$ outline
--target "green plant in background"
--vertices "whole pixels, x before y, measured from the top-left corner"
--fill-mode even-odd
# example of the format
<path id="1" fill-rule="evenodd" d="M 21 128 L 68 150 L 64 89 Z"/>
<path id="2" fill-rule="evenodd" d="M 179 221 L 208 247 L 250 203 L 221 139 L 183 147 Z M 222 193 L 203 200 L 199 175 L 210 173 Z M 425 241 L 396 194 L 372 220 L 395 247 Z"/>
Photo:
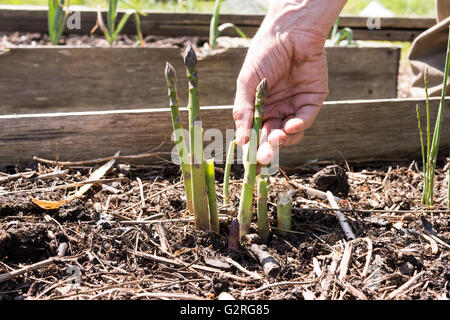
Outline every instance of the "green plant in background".
<path id="1" fill-rule="evenodd" d="M 262 127 L 262 122 L 264 111 L 264 105 L 268 92 L 268 84 L 266 79 L 263 79 L 257 87 L 255 101 L 255 108 L 252 128 L 250 131 L 250 135 L 247 153 L 244 159 L 244 163 L 245 173 L 241 193 L 240 203 L 238 216 L 240 231 L 240 238 L 248 233 L 251 221 L 252 214 L 253 194 L 255 183 L 257 164 L 257 152 L 260 135 L 260 131 Z"/>
<path id="2" fill-rule="evenodd" d="M 108 0 L 107 24 L 104 23 L 100 6 L 98 6 L 97 17 L 97 23 L 91 32 L 91 34 L 98 28 L 104 33 L 105 37 L 110 45 L 112 45 L 124 27 L 131 15 L 134 15 L 136 24 L 137 32 L 139 39 L 140 45 L 143 45 L 143 38 L 141 30 L 139 14 L 146 15 L 135 6 L 136 1 L 130 2 L 126 0 Z M 118 23 L 116 23 L 118 16 L 118 10 L 119 2 L 124 4 L 131 9 L 125 12 Z"/>
<path id="3" fill-rule="evenodd" d="M 229 28 L 233 28 L 239 36 L 245 39 L 248 39 L 244 32 L 238 27 L 231 23 L 225 23 L 219 26 L 219 22 L 220 10 L 223 0 L 215 0 L 214 11 L 211 19 L 210 28 L 209 43 L 211 50 L 215 49 L 217 45 L 217 39 L 221 33 L 225 30 Z"/>
<path id="4" fill-rule="evenodd" d="M 424 176 L 424 185 L 422 199 L 422 203 L 431 207 L 434 205 L 434 185 L 435 171 L 438 153 L 443 116 L 448 79 L 450 66 L 450 28 L 447 46 L 447 51 L 445 68 L 442 92 L 437 117 L 435 124 L 433 135 L 431 140 L 430 115 L 428 87 L 428 72 L 425 73 L 426 108 L 427 118 L 427 135 L 426 158 L 425 155 L 425 148 L 420 125 L 420 116 L 418 106 L 416 109 L 418 119 L 420 139 L 422 152 Z"/>
<path id="5" fill-rule="evenodd" d="M 338 30 L 339 25 L 340 17 L 338 17 L 333 27 L 331 35 L 331 41 L 330 45 L 335 46 L 339 45 L 340 43 L 346 39 L 347 39 L 347 45 L 351 45 L 354 44 L 353 39 L 353 30 L 350 28 L 346 27 L 339 31 Z"/>
<path id="6" fill-rule="evenodd" d="M 50 40 L 53 45 L 57 45 L 65 28 L 67 19 L 69 14 L 68 8 L 70 5 L 70 0 L 48 0 L 48 29 Z"/>

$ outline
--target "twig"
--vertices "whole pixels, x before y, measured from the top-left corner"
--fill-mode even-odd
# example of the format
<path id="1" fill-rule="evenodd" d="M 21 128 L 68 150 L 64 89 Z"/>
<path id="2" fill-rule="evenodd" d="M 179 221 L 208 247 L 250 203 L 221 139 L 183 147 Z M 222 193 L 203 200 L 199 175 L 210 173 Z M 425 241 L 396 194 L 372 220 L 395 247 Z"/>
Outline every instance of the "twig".
<path id="1" fill-rule="evenodd" d="M 20 173 L 4 176 L 5 177 L 0 177 L 0 183 L 4 183 L 20 179 L 20 178 L 24 178 L 28 179 L 36 175 L 36 171 L 31 171 L 29 172 Z"/>
<path id="2" fill-rule="evenodd" d="M 348 240 L 352 240 L 356 238 L 349 224 L 347 219 L 343 213 L 341 211 L 337 210 L 335 213 L 340 223 L 342 229 L 347 239 Z M 335 209 L 339 209 L 339 207 L 337 203 L 333 194 L 329 191 L 327 193 L 328 200 L 333 208 Z"/>
<path id="3" fill-rule="evenodd" d="M 347 242 L 345 248 L 341 262 L 340 267 L 339 280 L 343 281 L 342 280 L 344 279 L 348 272 L 351 261 L 352 254 L 353 248 L 353 243 Z"/>
<path id="4" fill-rule="evenodd" d="M 246 269 L 237 262 L 232 259 L 228 257 L 224 260 L 228 263 L 232 265 L 242 272 L 256 279 L 262 279 L 264 278 L 255 272 L 252 272 Z"/>
<path id="5" fill-rule="evenodd" d="M 350 284 L 345 282 L 340 279 L 337 280 L 338 284 L 340 284 L 343 288 L 348 290 L 353 296 L 360 300 L 368 300 L 366 295 L 361 291 L 357 289 Z"/>
<path id="6" fill-rule="evenodd" d="M 422 277 L 425 273 L 425 271 L 423 271 L 414 276 L 409 280 L 397 289 L 390 293 L 388 296 L 389 299 L 393 299 L 400 295 L 407 290 Z"/>
<path id="7" fill-rule="evenodd" d="M 24 274 L 30 271 L 36 270 L 42 268 L 43 268 L 55 262 L 58 262 L 72 260 L 78 258 L 78 257 L 71 256 L 73 257 L 64 257 L 64 258 L 56 256 L 57 257 L 51 257 L 47 259 L 22 268 L 20 269 L 9 272 L 2 274 L 0 274 L 0 283 L 8 281 L 14 278 Z"/>
<path id="8" fill-rule="evenodd" d="M 253 282 L 255 279 L 244 278 L 225 272 L 222 270 L 215 268 L 194 264 L 189 267 L 203 271 L 217 273 L 225 277 L 226 277 L 243 282 Z M 154 255 L 142 253 L 143 252 L 135 252 L 127 249 L 128 252 L 149 260 L 160 263 L 171 264 L 178 267 L 186 267 L 186 264 L 170 259 Z"/>
<path id="9" fill-rule="evenodd" d="M 369 271 L 370 264 L 373 251 L 373 244 L 370 238 L 368 237 L 364 239 L 367 241 L 368 250 L 365 265 L 361 276 L 362 276 L 363 279 L 365 279 Z"/>
<path id="10" fill-rule="evenodd" d="M 302 285 L 310 285 L 318 282 L 321 279 L 315 279 L 317 280 L 303 282 L 295 281 L 286 281 L 268 284 L 262 286 L 256 289 L 247 291 L 248 290 L 244 290 L 242 293 L 243 295 L 252 294 L 265 290 L 269 288 L 280 286 L 291 285 L 299 286 Z"/>
<path id="11" fill-rule="evenodd" d="M 419 210 L 383 210 L 375 209 L 371 210 L 371 209 L 367 210 L 359 209 L 351 209 L 337 208 L 339 209 L 331 208 L 298 208 L 292 207 L 292 211 L 298 211 L 302 212 L 307 211 L 311 212 L 318 211 L 316 212 L 338 211 L 350 213 L 354 213 L 371 214 L 381 213 L 404 214 L 411 213 L 415 214 L 424 213 L 450 213 L 450 210 L 431 210 L 427 209 Z"/>
<path id="12" fill-rule="evenodd" d="M 63 190 L 73 188 L 79 187 L 88 184 L 100 184 L 112 182 L 117 181 L 126 180 L 126 178 L 113 178 L 109 179 L 101 179 L 87 180 L 74 183 L 57 186 L 45 188 L 39 188 L 27 190 L 18 190 L 1 193 L 0 196 L 1 196 L 12 194 L 23 193 L 44 192 L 51 192 L 59 190 Z"/>
<path id="13" fill-rule="evenodd" d="M 157 292 L 148 292 L 146 293 L 138 294 L 133 297 L 133 299 L 145 297 L 160 298 L 168 298 L 186 300 L 205 300 L 205 298 L 193 295 L 187 294 L 177 293 Z"/>
<path id="14" fill-rule="evenodd" d="M 176 183 L 154 194 L 148 196 L 143 200 L 147 201 L 167 191 L 176 187 L 182 183 L 184 181 L 180 181 Z M 141 201 L 137 203 L 132 205 L 126 208 L 117 210 L 110 213 L 111 214 L 120 214 L 125 212 L 136 207 L 136 206 L 141 205 Z"/>
<path id="15" fill-rule="evenodd" d="M 339 258 L 338 254 L 334 253 L 332 255 L 332 261 L 327 274 L 324 280 L 322 281 L 321 286 L 322 287 L 321 294 L 319 299 L 322 300 L 327 300 L 329 297 L 329 293 L 330 287 L 334 279 L 335 274 L 338 266 Z"/>
<path id="16" fill-rule="evenodd" d="M 71 161 L 65 161 L 49 160 L 37 157 L 37 156 L 33 157 L 33 160 L 39 162 L 47 164 L 61 166 L 61 167 L 68 166 L 77 166 L 91 164 L 96 164 L 101 163 L 112 160 L 130 160 L 146 158 L 153 157 L 158 157 L 162 155 L 170 155 L 170 152 L 158 152 L 156 153 L 145 153 L 136 155 L 120 156 L 112 156 L 108 157 L 89 160 L 81 161 L 69 162 Z"/>
<path id="17" fill-rule="evenodd" d="M 250 250 L 258 259 L 263 268 L 264 274 L 269 277 L 274 277 L 278 274 L 280 270 L 280 266 L 278 262 L 273 256 L 269 254 L 267 250 L 267 246 L 263 245 L 252 244 L 250 248 Z"/>

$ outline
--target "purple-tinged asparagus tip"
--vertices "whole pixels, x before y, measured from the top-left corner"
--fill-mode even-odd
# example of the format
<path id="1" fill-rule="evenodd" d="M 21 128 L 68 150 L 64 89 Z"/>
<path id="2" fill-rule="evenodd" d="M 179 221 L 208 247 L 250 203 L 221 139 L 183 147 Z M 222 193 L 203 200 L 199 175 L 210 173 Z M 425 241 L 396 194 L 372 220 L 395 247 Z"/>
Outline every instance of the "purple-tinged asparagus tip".
<path id="1" fill-rule="evenodd" d="M 256 93 L 257 98 L 262 99 L 260 100 L 265 100 L 268 94 L 268 82 L 266 78 L 264 78 L 259 84 L 257 88 Z"/>
<path id="2" fill-rule="evenodd" d="M 197 56 L 191 44 L 189 44 L 185 50 L 184 53 L 183 57 L 184 59 L 184 63 L 189 71 L 189 72 L 193 73 L 197 69 L 198 59 L 197 61 Z"/>
<path id="3" fill-rule="evenodd" d="M 235 218 L 231 223 L 228 241 L 228 248 L 233 251 L 238 252 L 240 251 L 240 247 L 239 230 L 239 223 L 238 219 Z"/>
<path id="4" fill-rule="evenodd" d="M 165 73 L 165 74 L 167 81 L 174 82 L 176 81 L 176 72 L 174 68 L 171 64 L 167 62 L 166 64 Z"/>

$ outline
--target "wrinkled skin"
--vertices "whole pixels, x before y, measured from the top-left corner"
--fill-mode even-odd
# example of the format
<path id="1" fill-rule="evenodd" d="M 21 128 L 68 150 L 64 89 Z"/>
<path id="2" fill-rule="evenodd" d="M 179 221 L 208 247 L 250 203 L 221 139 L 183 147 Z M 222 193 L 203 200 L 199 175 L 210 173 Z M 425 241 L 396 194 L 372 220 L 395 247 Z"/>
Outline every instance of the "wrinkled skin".
<path id="1" fill-rule="evenodd" d="M 276 146 L 287 146 L 295 144 L 301 141 L 305 130 L 312 125 L 328 93 L 328 72 L 324 46 L 327 35 L 344 4 L 346 0 L 281 0 L 272 2 L 266 18 L 252 41 L 244 64 L 237 81 L 237 89 L 233 114 L 236 125 L 236 139 L 238 144 L 242 145 L 248 142 L 248 132 L 252 125 L 255 90 L 260 81 L 264 78 L 268 79 L 269 91 L 265 106 L 264 119 L 261 142 L 258 152 L 258 162 L 263 165 L 271 163 Z"/>

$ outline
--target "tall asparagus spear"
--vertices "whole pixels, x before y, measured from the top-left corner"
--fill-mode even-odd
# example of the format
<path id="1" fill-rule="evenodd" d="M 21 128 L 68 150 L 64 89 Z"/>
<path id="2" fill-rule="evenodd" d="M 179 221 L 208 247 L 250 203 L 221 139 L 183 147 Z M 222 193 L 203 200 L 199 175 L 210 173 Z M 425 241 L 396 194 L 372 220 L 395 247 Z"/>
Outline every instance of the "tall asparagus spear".
<path id="1" fill-rule="evenodd" d="M 218 234 L 220 233 L 220 225 L 218 216 L 217 201 L 216 193 L 215 186 L 216 188 L 215 182 L 214 159 L 206 160 L 205 170 L 206 174 L 206 179 L 208 196 L 209 210 L 210 223 L 213 230 L 215 232 Z"/>
<path id="2" fill-rule="evenodd" d="M 236 144 L 236 143 L 235 139 L 230 143 L 229 147 L 226 161 L 224 174 L 223 191 L 223 206 L 228 206 L 229 204 L 229 184 L 231 168 L 232 163 L 234 159 L 234 152 Z"/>
<path id="3" fill-rule="evenodd" d="M 175 138 L 175 142 L 180 162 L 186 195 L 187 201 L 187 206 L 190 214 L 194 213 L 192 198 L 191 173 L 188 154 L 188 150 L 186 144 L 183 133 L 183 129 L 179 112 L 179 106 L 177 94 L 177 81 L 175 69 L 168 62 L 166 65 L 165 73 L 168 89 L 173 127 Z"/>
<path id="4" fill-rule="evenodd" d="M 200 114 L 200 109 L 198 85 L 198 80 L 197 57 L 191 45 L 189 45 L 184 52 L 184 60 L 187 70 L 187 75 L 189 82 L 189 103 L 188 107 L 189 113 L 189 123 L 190 145 L 191 150 L 190 154 L 192 193 L 196 227 L 208 230 L 210 229 L 209 212 L 208 207 L 206 181 L 204 160 L 203 155 L 203 135 Z"/>
<path id="5" fill-rule="evenodd" d="M 240 239 L 244 235 L 248 233 L 251 221 L 252 214 L 253 194 L 255 183 L 255 179 L 257 167 L 257 151 L 264 110 L 264 105 L 268 90 L 267 80 L 264 78 L 258 86 L 256 92 L 254 117 L 252 130 L 250 130 L 250 136 L 248 150 L 245 161 L 245 172 L 244 181 L 242 187 L 240 203 L 238 217 L 240 229 Z"/>

